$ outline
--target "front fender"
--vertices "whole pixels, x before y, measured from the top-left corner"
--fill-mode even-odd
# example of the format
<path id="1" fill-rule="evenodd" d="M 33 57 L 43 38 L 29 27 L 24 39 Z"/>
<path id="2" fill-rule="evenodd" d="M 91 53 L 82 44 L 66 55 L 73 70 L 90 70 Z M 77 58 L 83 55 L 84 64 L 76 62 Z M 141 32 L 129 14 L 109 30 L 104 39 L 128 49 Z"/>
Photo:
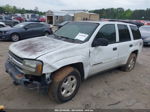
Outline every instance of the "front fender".
<path id="1" fill-rule="evenodd" d="M 75 57 L 71 57 L 63 59 L 57 61 L 52 64 L 48 64 L 48 63 L 44 65 L 43 69 L 43 73 L 51 73 L 65 66 L 77 63 L 81 62 L 82 64 L 83 62 L 84 71 L 87 71 L 86 68 L 89 68 L 85 66 L 89 65 L 86 57 L 80 56 L 73 56 Z"/>

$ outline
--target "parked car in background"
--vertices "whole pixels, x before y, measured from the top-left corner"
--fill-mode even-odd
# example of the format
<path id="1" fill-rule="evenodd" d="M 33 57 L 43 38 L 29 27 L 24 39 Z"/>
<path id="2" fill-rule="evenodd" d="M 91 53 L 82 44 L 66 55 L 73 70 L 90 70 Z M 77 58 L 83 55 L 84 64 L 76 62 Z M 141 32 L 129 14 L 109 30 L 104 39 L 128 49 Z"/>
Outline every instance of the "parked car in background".
<path id="1" fill-rule="evenodd" d="M 24 18 L 20 16 L 15 16 L 17 17 L 12 18 L 21 22 L 24 22 L 26 20 Z"/>
<path id="2" fill-rule="evenodd" d="M 11 28 L 1 28 L 0 31 L 0 39 L 3 40 L 11 40 L 15 42 L 16 41 L 18 41 L 22 39 L 25 39 L 39 36 L 48 35 L 52 33 L 52 31 L 50 27 L 46 24 L 44 23 L 28 22 L 23 22 L 25 23 L 21 23 Z"/>
<path id="3" fill-rule="evenodd" d="M 142 49 L 143 43 L 140 33 L 136 25 L 119 22 L 71 22 L 56 31 L 53 35 L 31 39 L 25 40 L 18 42 L 12 44 L 9 48 L 9 57 L 5 65 L 6 71 L 12 78 L 16 84 L 34 88 L 44 87 L 48 87 L 48 94 L 50 98 L 54 98 L 57 102 L 66 102 L 72 99 L 77 93 L 79 88 L 82 81 L 93 75 L 103 71 L 117 67 L 120 67 L 122 71 L 129 72 L 135 68 L 136 60 Z"/>
<path id="4" fill-rule="evenodd" d="M 42 22 L 46 22 L 46 18 L 47 17 L 43 16 L 39 18 L 39 21 Z"/>
<path id="5" fill-rule="evenodd" d="M 0 28 L 8 26 L 4 23 L 2 22 L 0 22 L 0 23 Z"/>
<path id="6" fill-rule="evenodd" d="M 39 17 L 40 19 L 40 16 L 36 14 L 32 14 L 31 17 L 26 21 L 31 22 L 40 22 Z"/>
<path id="7" fill-rule="evenodd" d="M 0 22 L 3 22 L 7 25 L 12 27 L 16 25 L 17 24 L 19 24 L 19 21 L 17 20 L 11 20 L 13 19 L 6 17 L 8 16 L 0 16 Z"/>
<path id="8" fill-rule="evenodd" d="M 40 22 L 39 18 L 37 17 L 33 18 L 31 18 L 28 20 L 26 21 L 31 22 Z"/>
<path id="9" fill-rule="evenodd" d="M 141 33 L 142 38 L 144 42 L 144 45 L 150 45 L 150 26 L 143 26 L 139 28 Z"/>
<path id="10" fill-rule="evenodd" d="M 150 21 L 145 21 L 145 25 L 150 25 Z"/>

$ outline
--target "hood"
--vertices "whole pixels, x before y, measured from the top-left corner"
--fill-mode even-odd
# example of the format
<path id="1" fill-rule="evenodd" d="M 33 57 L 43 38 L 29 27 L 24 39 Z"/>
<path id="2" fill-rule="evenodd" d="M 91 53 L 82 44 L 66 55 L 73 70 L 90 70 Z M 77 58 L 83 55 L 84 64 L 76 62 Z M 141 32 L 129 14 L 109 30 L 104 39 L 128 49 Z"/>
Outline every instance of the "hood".
<path id="1" fill-rule="evenodd" d="M 69 47 L 70 46 L 75 45 L 72 43 L 66 42 L 61 40 L 55 39 L 52 37 L 42 36 L 44 37 L 38 37 L 31 39 L 24 40 L 19 42 L 14 43 L 10 46 L 9 50 L 18 56 L 22 58 L 33 59 L 35 59 L 43 55 L 48 53 L 53 52 L 60 49 Z"/>
<path id="2" fill-rule="evenodd" d="M 0 28 L 0 31 L 8 31 L 14 29 L 12 27 L 8 26 Z"/>

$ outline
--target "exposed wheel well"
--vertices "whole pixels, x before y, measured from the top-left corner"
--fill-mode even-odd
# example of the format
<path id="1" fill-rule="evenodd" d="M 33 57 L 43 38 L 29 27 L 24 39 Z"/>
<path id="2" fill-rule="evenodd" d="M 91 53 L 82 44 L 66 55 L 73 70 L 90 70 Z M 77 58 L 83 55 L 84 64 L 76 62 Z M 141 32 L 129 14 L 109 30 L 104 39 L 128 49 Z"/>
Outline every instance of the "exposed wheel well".
<path id="1" fill-rule="evenodd" d="M 78 70 L 79 70 L 81 77 L 81 81 L 85 80 L 84 79 L 84 70 L 83 63 L 79 62 L 80 63 L 76 63 L 64 66 L 60 68 L 59 70 L 62 68 L 67 67 L 65 66 L 70 66 L 76 68 Z M 53 77 L 53 76 L 55 72 L 59 71 L 57 70 L 51 74 L 53 74 L 51 77 Z"/>
<path id="2" fill-rule="evenodd" d="M 136 53 L 134 54 L 138 55 L 138 50 L 136 50 L 131 53 Z"/>
<path id="3" fill-rule="evenodd" d="M 83 63 L 80 62 L 80 63 L 71 64 L 70 66 L 74 67 L 74 68 L 78 69 L 81 75 L 81 81 L 85 80 L 84 79 L 84 74 L 85 76 Z"/>

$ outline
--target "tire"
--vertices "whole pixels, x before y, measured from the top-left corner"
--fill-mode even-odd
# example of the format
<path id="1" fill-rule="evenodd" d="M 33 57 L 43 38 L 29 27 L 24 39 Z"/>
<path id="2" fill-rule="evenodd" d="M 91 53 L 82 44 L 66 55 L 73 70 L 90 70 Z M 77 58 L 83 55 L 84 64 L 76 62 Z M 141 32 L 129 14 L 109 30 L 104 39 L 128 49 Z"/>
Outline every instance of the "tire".
<path id="1" fill-rule="evenodd" d="M 48 93 L 49 97 L 53 99 L 54 100 L 59 103 L 63 103 L 68 101 L 72 99 L 76 94 L 78 91 L 80 86 L 81 80 L 80 74 L 78 70 L 72 67 L 68 66 L 69 67 L 65 67 L 59 70 L 53 74 L 52 80 L 52 84 L 49 85 Z"/>
<path id="2" fill-rule="evenodd" d="M 12 34 L 11 36 L 11 40 L 14 42 L 16 42 L 20 40 L 20 36 L 17 34 Z"/>
<path id="3" fill-rule="evenodd" d="M 16 86 L 20 85 L 19 84 L 18 82 L 14 81 L 13 80 L 13 84 Z"/>
<path id="4" fill-rule="evenodd" d="M 135 66 L 137 57 L 137 54 L 133 53 L 132 53 L 128 59 L 127 63 L 125 64 L 127 65 L 122 66 L 121 69 L 122 71 L 129 72 L 133 70 Z"/>

